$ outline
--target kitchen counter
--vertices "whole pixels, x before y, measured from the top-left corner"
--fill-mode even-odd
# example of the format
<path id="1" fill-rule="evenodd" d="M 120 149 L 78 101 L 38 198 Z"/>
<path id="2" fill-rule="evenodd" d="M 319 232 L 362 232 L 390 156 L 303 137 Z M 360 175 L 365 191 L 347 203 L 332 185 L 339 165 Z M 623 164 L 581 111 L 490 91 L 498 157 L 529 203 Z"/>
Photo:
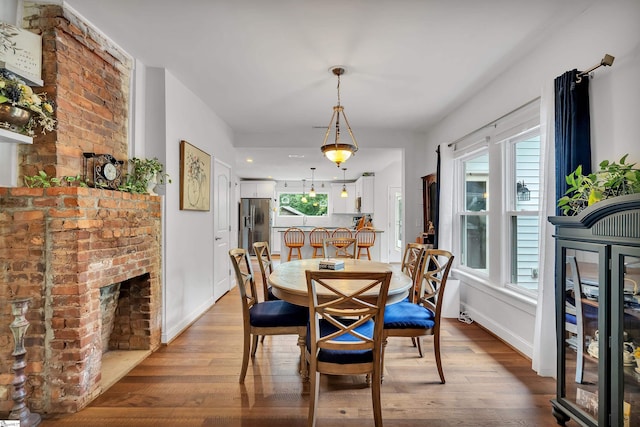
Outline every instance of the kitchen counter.
<path id="1" fill-rule="evenodd" d="M 301 250 L 303 258 L 312 258 L 313 249 L 309 244 L 309 234 L 316 226 L 295 226 L 305 232 L 305 243 Z M 281 261 L 285 261 L 288 256 L 289 250 L 284 243 L 284 233 L 289 227 L 281 227 L 277 226 L 272 229 L 279 234 L 280 246 L 279 244 Z M 380 261 L 380 244 L 381 234 L 385 231 L 380 229 L 375 229 L 376 236 L 376 240 L 374 244 L 370 249 L 371 257 L 372 261 Z M 322 227 L 330 231 L 344 227 Z M 357 230 L 350 229 L 355 237 Z M 295 251 L 292 259 L 297 259 L 297 254 Z"/>

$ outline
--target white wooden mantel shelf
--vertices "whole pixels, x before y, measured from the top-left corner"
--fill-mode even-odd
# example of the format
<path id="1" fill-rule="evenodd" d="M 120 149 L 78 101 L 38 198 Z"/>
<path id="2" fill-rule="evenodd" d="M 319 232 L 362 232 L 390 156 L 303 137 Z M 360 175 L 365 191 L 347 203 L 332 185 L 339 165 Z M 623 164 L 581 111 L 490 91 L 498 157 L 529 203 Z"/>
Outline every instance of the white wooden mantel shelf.
<path id="1" fill-rule="evenodd" d="M 15 132 L 9 131 L 5 129 L 0 128 L 0 143 L 10 143 L 29 144 L 33 144 L 33 138 L 28 136 L 23 135 Z"/>

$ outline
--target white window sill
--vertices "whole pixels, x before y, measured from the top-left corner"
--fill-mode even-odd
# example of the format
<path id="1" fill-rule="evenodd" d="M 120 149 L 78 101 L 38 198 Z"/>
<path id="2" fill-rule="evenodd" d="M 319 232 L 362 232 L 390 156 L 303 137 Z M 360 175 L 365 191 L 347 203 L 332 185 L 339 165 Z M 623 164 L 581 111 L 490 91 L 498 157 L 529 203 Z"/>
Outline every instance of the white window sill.
<path id="1" fill-rule="evenodd" d="M 488 278 L 475 275 L 464 269 L 452 269 L 453 278 L 458 279 L 466 285 L 479 291 L 487 294 L 505 303 L 513 306 L 521 310 L 530 314 L 535 315 L 537 303 L 537 299 L 532 297 L 505 287 L 499 286 L 489 281 Z"/>

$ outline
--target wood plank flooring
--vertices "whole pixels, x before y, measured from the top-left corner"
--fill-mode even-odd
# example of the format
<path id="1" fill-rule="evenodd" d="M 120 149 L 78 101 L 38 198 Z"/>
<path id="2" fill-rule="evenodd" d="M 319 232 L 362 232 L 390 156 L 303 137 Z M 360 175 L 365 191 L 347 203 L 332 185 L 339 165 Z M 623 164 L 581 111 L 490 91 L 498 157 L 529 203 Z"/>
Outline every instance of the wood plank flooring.
<path id="1" fill-rule="evenodd" d="M 235 288 L 170 344 L 159 349 L 79 413 L 46 417 L 40 426 L 118 426 L 137 427 L 182 426 L 303 427 L 307 423 L 308 385 L 297 373 L 298 349 L 295 336 L 267 337 L 250 364 L 245 384 L 238 384 L 242 350 L 242 327 L 238 292 Z M 440 385 L 435 365 L 431 338 L 424 339 L 425 358 L 419 358 L 409 339 L 391 339 L 387 348 L 382 393 L 384 424 L 388 427 L 429 426 L 436 427 L 461 426 L 556 426 L 549 401 L 555 394 L 555 380 L 538 376 L 530 367 L 530 362 L 475 324 L 468 325 L 449 318 L 443 324 L 442 350 L 446 384 Z M 371 394 L 362 377 L 322 376 L 317 427 L 357 427 L 373 425 Z"/>

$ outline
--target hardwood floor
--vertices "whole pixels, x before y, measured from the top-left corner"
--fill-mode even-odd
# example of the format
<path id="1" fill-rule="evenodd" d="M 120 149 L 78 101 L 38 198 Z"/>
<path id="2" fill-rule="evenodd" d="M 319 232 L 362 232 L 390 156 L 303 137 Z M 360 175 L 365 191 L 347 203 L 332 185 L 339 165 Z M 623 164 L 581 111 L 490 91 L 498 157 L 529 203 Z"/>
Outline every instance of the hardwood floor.
<path id="1" fill-rule="evenodd" d="M 49 417 L 40 426 L 125 426 L 129 427 L 188 426 L 296 427 L 306 425 L 309 394 L 308 383 L 303 382 L 297 372 L 299 351 L 295 336 L 267 337 L 250 364 L 245 384 L 238 384 L 242 350 L 242 332 L 239 296 L 236 287 L 179 337 L 150 356 L 79 413 Z M 442 351 L 446 385 L 440 384 L 435 365 L 431 338 L 424 339 L 425 357 L 421 359 L 409 339 L 390 339 L 385 358 L 384 382 L 382 386 L 383 418 L 386 427 L 415 426 L 556 426 L 549 401 L 555 394 L 555 380 L 538 376 L 530 369 L 530 362 L 475 324 L 468 325 L 448 318 L 443 324 Z M 357 427 L 373 425 L 371 394 L 362 377 L 322 376 L 317 427 Z"/>

